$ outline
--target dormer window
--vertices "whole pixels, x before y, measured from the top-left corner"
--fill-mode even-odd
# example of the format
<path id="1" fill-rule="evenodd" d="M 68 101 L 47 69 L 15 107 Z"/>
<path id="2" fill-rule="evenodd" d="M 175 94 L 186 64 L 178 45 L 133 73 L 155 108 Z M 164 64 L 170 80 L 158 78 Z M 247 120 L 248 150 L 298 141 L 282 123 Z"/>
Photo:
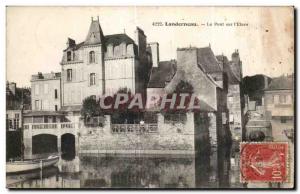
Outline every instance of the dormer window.
<path id="1" fill-rule="evenodd" d="M 89 63 L 95 63 L 95 52 L 94 51 L 90 51 L 89 54 Z"/>
<path id="2" fill-rule="evenodd" d="M 67 54 L 67 61 L 71 61 L 71 51 L 68 51 Z"/>

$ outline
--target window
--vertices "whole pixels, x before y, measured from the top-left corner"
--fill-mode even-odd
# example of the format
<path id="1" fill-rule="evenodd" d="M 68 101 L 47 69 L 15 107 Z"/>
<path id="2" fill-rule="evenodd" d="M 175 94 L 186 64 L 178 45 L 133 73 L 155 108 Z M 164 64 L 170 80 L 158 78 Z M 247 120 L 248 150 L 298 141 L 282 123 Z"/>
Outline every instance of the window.
<path id="1" fill-rule="evenodd" d="M 89 63 L 95 63 L 95 52 L 94 51 L 90 51 L 89 54 Z"/>
<path id="2" fill-rule="evenodd" d="M 55 105 L 55 111 L 58 111 L 58 107 L 59 106 Z"/>
<path id="3" fill-rule="evenodd" d="M 40 105 L 39 107 L 40 103 L 39 100 L 35 100 L 35 109 L 38 110 L 40 109 Z"/>
<path id="4" fill-rule="evenodd" d="M 280 104 L 285 104 L 286 102 L 286 96 L 285 95 L 281 95 L 280 94 L 279 99 Z"/>
<path id="5" fill-rule="evenodd" d="M 48 123 L 48 116 L 45 116 L 44 119 L 44 123 Z"/>
<path id="6" fill-rule="evenodd" d="M 71 81 L 72 79 L 72 69 L 67 69 L 67 81 Z"/>
<path id="7" fill-rule="evenodd" d="M 35 95 L 39 95 L 39 85 L 37 83 L 35 86 Z"/>
<path id="8" fill-rule="evenodd" d="M 232 114 L 229 114 L 229 120 L 230 124 L 233 124 L 234 122 L 234 114 L 230 113 Z"/>
<path id="9" fill-rule="evenodd" d="M 58 97 L 58 93 L 56 88 L 54 92 L 55 99 L 59 98 Z"/>
<path id="10" fill-rule="evenodd" d="M 17 121 L 16 120 L 18 119 L 13 119 L 13 129 L 17 129 Z"/>
<path id="11" fill-rule="evenodd" d="M 287 118 L 283 116 L 279 119 L 281 119 L 281 123 L 286 123 L 287 119 Z"/>
<path id="12" fill-rule="evenodd" d="M 231 96 L 228 97 L 228 102 L 231 103 L 233 103 L 233 97 Z"/>
<path id="13" fill-rule="evenodd" d="M 182 123 L 186 123 L 187 119 L 187 115 L 184 113 L 166 113 L 164 116 L 164 123 L 175 123 L 179 122 Z"/>
<path id="14" fill-rule="evenodd" d="M 19 119 L 19 113 L 16 113 L 15 116 L 16 119 Z"/>
<path id="15" fill-rule="evenodd" d="M 44 100 L 42 106 L 42 108 L 40 109 L 47 110 L 49 109 L 49 101 L 48 100 Z"/>
<path id="16" fill-rule="evenodd" d="M 96 82 L 95 76 L 96 78 L 95 73 L 90 73 L 90 86 L 95 85 L 95 80 Z"/>
<path id="17" fill-rule="evenodd" d="M 48 84 L 44 84 L 44 94 L 48 94 Z"/>
<path id="18" fill-rule="evenodd" d="M 55 123 L 56 123 L 56 116 L 53 116 L 53 118 L 52 122 Z M 55 106 L 57 106 L 56 104 Z"/>
<path id="19" fill-rule="evenodd" d="M 15 129 L 18 129 L 19 127 L 19 119 L 14 119 L 16 120 L 16 124 Z"/>
<path id="20" fill-rule="evenodd" d="M 67 61 L 71 61 L 71 51 L 68 51 L 67 54 Z"/>
<path id="21" fill-rule="evenodd" d="M 9 129 L 9 123 L 8 114 L 6 114 L 6 129 Z"/>
<path id="22" fill-rule="evenodd" d="M 9 119 L 9 129 L 12 129 L 13 127 L 12 119 Z"/>
<path id="23" fill-rule="evenodd" d="M 274 104 L 279 104 L 279 95 L 274 95 Z"/>

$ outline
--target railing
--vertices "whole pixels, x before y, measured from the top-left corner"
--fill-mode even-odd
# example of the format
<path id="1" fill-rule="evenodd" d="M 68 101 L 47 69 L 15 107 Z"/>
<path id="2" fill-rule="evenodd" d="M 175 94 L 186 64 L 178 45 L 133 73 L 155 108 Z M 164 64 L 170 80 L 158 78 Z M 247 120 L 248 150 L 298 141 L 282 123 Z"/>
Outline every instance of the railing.
<path id="1" fill-rule="evenodd" d="M 31 129 L 29 128 L 34 129 L 70 129 L 75 128 L 75 123 L 30 123 L 28 124 L 24 124 L 24 129 Z"/>
<path id="2" fill-rule="evenodd" d="M 158 131 L 158 127 L 157 124 L 123 124 L 113 124 L 112 123 L 111 128 L 112 133 L 154 133 Z"/>
<path id="3" fill-rule="evenodd" d="M 74 128 L 75 126 L 75 124 L 73 123 L 61 123 L 61 128 Z"/>

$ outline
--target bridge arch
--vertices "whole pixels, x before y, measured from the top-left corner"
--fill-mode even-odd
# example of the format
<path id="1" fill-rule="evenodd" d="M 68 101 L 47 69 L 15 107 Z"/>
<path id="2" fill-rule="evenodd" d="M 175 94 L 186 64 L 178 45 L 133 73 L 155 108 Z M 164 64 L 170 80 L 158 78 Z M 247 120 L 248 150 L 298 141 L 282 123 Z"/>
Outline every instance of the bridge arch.
<path id="1" fill-rule="evenodd" d="M 76 150 L 76 136 L 72 133 L 63 133 L 65 134 L 61 135 L 61 147 L 62 157 L 66 158 L 64 159 L 69 159 L 71 160 L 75 158 Z"/>
<path id="2" fill-rule="evenodd" d="M 32 154 L 38 154 L 51 153 L 58 152 L 58 148 L 57 144 L 58 140 L 57 136 L 52 134 L 42 133 L 44 134 L 39 134 L 32 136 Z"/>

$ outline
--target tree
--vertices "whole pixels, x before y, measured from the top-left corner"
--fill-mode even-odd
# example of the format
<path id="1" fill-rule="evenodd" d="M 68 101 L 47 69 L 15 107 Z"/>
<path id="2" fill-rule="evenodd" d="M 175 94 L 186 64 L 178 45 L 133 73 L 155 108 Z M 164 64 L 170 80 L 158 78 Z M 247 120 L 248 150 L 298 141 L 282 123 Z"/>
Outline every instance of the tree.
<path id="1" fill-rule="evenodd" d="M 140 119 L 140 110 L 138 109 L 128 109 L 128 107 L 133 97 L 133 96 L 130 90 L 126 87 L 122 88 L 121 88 L 113 95 L 114 101 L 115 101 L 117 94 L 128 94 L 129 100 L 125 103 L 121 105 L 119 105 L 118 110 L 113 110 L 112 114 L 111 112 L 111 117 L 112 123 L 116 123 L 121 124 L 121 123 L 132 124 L 136 122 L 136 121 Z"/>
<path id="2" fill-rule="evenodd" d="M 170 107 L 170 103 L 168 103 L 159 111 L 163 114 L 168 113 L 185 113 L 189 111 L 191 111 L 188 109 L 190 102 L 195 104 L 193 105 L 198 105 L 199 103 L 198 97 L 197 99 L 196 97 L 195 102 L 191 102 L 192 96 L 193 92 L 194 94 L 194 89 L 192 85 L 189 82 L 181 80 L 177 85 L 173 93 L 167 95 L 167 99 L 171 99 L 173 94 L 177 94 L 176 96 L 174 108 L 171 109 Z M 180 104 L 181 100 L 180 94 L 184 94 L 183 93 L 188 94 L 190 95 L 185 97 L 184 102 L 185 109 L 177 109 L 176 107 Z M 159 106 L 161 105 L 162 101 L 162 97 L 161 97 L 158 102 Z M 193 111 L 198 111 L 196 110 L 191 110 Z"/>
<path id="3" fill-rule="evenodd" d="M 94 96 L 89 96 L 83 100 L 83 103 L 81 111 L 81 116 L 85 118 L 84 119 L 97 116 L 102 116 L 104 115 L 103 112 L 100 107 L 99 103 Z"/>
<path id="4" fill-rule="evenodd" d="M 175 92 L 178 93 L 187 93 L 191 94 L 194 93 L 194 89 L 193 87 L 189 82 L 185 81 L 180 81 L 176 87 Z"/>

